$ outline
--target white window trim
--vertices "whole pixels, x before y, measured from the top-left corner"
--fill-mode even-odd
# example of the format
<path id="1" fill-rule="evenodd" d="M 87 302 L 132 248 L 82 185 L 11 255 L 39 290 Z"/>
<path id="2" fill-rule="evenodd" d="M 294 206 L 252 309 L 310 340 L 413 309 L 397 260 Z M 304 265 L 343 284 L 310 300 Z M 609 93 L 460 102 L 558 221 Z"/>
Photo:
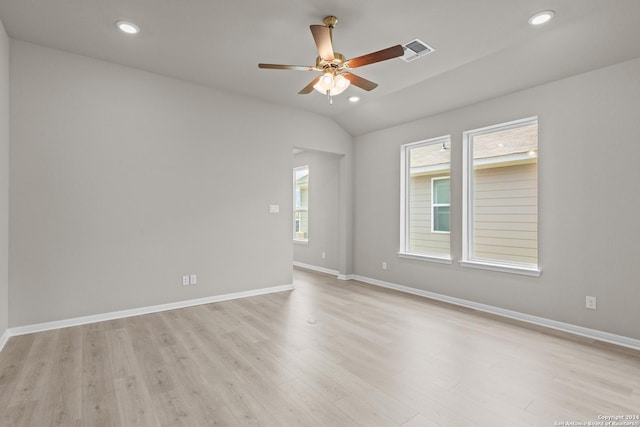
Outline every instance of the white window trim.
<path id="1" fill-rule="evenodd" d="M 499 263 L 493 260 L 485 261 L 475 260 L 471 261 L 467 260 L 459 260 L 459 266 L 485 270 L 501 272 L 535 277 L 539 277 L 541 274 L 541 269 L 536 265 L 529 265 L 529 267 L 523 264 L 515 264 L 511 265 L 505 262 Z"/>
<path id="2" fill-rule="evenodd" d="M 450 176 L 443 176 L 441 177 L 432 177 L 431 180 L 431 232 L 437 234 L 450 234 L 450 231 L 443 231 L 435 230 L 435 208 L 438 207 L 450 207 L 450 202 L 447 204 L 435 204 L 435 187 L 434 182 L 438 180 L 449 179 L 450 182 Z"/>
<path id="3" fill-rule="evenodd" d="M 297 212 L 305 212 L 309 213 L 309 207 L 310 197 L 307 203 L 307 209 L 298 209 L 295 204 L 296 198 L 296 172 L 300 170 L 306 170 L 309 175 L 309 168 L 308 164 L 303 166 L 295 167 L 293 170 L 293 210 L 292 233 L 294 243 L 303 244 L 308 244 L 309 238 L 309 232 L 307 232 L 307 238 L 305 239 L 296 238 L 296 221 L 295 217 Z M 310 177 L 309 180 L 308 185 L 310 185 Z"/>
<path id="4" fill-rule="evenodd" d="M 416 260 L 433 262 L 445 264 L 452 264 L 453 261 L 451 255 L 445 255 L 439 256 L 435 254 L 430 255 L 418 253 L 402 252 L 398 252 L 397 255 L 400 258 Z"/>
<path id="5" fill-rule="evenodd" d="M 432 138 L 402 145 L 401 148 L 401 170 L 400 207 L 400 249 L 397 254 L 400 258 L 437 262 L 440 263 L 452 264 L 451 254 L 443 254 L 415 253 L 409 252 L 407 248 L 409 241 L 409 231 L 407 226 L 409 223 L 409 200 L 407 180 L 410 168 L 408 152 L 410 149 L 425 145 L 438 145 L 447 144 L 450 151 L 451 145 L 451 134 L 438 137 Z"/>
<path id="6" fill-rule="evenodd" d="M 473 174 L 471 168 L 473 165 L 473 149 L 470 143 L 473 137 L 489 133 L 493 133 L 497 130 L 507 130 L 532 124 L 538 124 L 538 116 L 535 116 L 467 131 L 463 131 L 463 189 L 462 212 L 463 216 L 462 231 L 463 242 L 462 243 L 462 258 L 458 263 L 463 267 L 467 267 L 538 277 L 542 274 L 539 265 L 520 263 L 514 263 L 476 258 L 472 256 L 473 241 L 472 230 L 473 212 L 471 212 L 473 191 Z"/>

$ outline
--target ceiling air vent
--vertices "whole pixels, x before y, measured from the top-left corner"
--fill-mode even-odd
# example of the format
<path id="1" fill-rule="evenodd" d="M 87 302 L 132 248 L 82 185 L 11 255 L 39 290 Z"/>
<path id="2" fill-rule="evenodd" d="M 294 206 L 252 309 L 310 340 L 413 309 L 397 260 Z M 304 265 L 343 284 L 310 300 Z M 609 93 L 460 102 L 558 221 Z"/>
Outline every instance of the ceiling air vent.
<path id="1" fill-rule="evenodd" d="M 403 45 L 405 52 L 401 59 L 407 62 L 410 62 L 418 58 L 427 55 L 435 50 L 420 40 L 416 38 L 416 39 L 404 44 Z"/>

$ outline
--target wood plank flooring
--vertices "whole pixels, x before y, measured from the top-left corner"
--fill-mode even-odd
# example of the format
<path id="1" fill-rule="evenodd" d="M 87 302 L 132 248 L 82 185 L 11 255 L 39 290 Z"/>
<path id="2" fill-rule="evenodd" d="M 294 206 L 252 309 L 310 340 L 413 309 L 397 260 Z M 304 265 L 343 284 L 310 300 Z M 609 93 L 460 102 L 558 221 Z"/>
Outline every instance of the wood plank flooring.
<path id="1" fill-rule="evenodd" d="M 345 282 L 317 273 L 297 269 L 293 274 L 297 290 L 10 338 L 0 355 L 0 426 L 430 426 L 554 426 L 561 422 L 597 422 L 601 416 L 640 414 L 640 352 L 523 326 L 469 310 L 351 281 Z"/>

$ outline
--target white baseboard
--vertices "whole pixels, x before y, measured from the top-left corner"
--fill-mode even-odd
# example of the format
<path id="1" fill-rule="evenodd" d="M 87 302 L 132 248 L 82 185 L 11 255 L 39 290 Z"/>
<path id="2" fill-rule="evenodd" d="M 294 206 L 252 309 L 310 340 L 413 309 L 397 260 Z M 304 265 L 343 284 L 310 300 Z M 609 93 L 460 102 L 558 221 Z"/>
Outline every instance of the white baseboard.
<path id="1" fill-rule="evenodd" d="M 10 328 L 4 333 L 0 339 L 0 350 L 4 344 L 10 337 L 15 336 L 81 325 L 159 312 L 230 300 L 255 296 L 277 292 L 287 291 L 296 289 L 293 284 L 283 285 L 247 291 L 195 299 L 176 302 L 133 309 L 112 312 L 69 319 L 42 323 L 18 327 Z"/>
<path id="2" fill-rule="evenodd" d="M 303 263 L 301 262 L 293 261 L 293 265 L 301 268 L 314 271 L 332 275 L 337 276 L 339 276 L 339 272 L 336 270 L 326 268 L 312 265 Z"/>
<path id="3" fill-rule="evenodd" d="M 10 330 L 5 330 L 3 334 L 0 337 L 0 351 L 1 351 L 8 340 L 10 336 L 9 331 Z"/>
<path id="4" fill-rule="evenodd" d="M 413 288 L 379 280 L 357 275 L 350 275 L 351 279 L 374 285 L 436 300 L 500 316 L 565 332 L 572 334 L 637 350 L 640 350 L 640 340 L 592 329 L 544 318 L 471 301 Z"/>
<path id="5" fill-rule="evenodd" d="M 340 274 L 339 271 L 322 267 L 317 266 L 295 261 L 292 264 L 296 267 L 314 271 L 328 274 L 333 275 L 337 277 L 337 279 L 346 281 L 349 280 L 355 280 L 355 276 L 351 274 L 347 275 Z"/>

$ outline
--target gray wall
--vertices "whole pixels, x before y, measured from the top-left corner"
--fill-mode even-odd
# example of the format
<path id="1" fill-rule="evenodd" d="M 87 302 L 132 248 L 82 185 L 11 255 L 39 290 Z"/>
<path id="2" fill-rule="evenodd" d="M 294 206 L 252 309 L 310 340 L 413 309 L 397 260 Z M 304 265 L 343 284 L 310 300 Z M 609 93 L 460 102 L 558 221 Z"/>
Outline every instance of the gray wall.
<path id="1" fill-rule="evenodd" d="M 292 283 L 291 192 L 292 148 L 303 134 L 306 146 L 313 149 L 350 154 L 353 138 L 328 119 L 97 60 L 11 40 L 11 199 L 9 321 L 11 327 Z M 181 275 L 198 274 L 197 286 L 181 287 Z M 268 214 L 269 204 L 281 204 L 281 214 Z"/>
<path id="2" fill-rule="evenodd" d="M 340 164 L 342 157 L 333 154 L 309 151 L 294 155 L 294 167 L 308 165 L 310 170 L 309 197 L 309 236 L 308 243 L 294 243 L 294 261 L 337 271 L 339 270 L 339 212 Z M 326 258 L 321 257 L 324 250 Z"/>
<path id="3" fill-rule="evenodd" d="M 337 270 L 365 276 L 640 339 L 637 237 L 640 233 L 637 160 L 640 154 L 640 59 L 602 69 L 357 138 L 353 153 L 352 138 L 328 119 L 124 67 L 11 40 L 11 97 L 10 276 L 7 296 L 7 196 L 7 159 L 0 161 L 0 333 L 10 327 L 291 283 L 291 203 L 292 148 L 304 138 L 304 148 L 341 154 L 339 165 Z M 461 131 L 533 115 L 540 119 L 540 278 L 504 274 L 397 258 L 399 227 L 399 146 L 404 143 L 452 133 L 452 254 L 457 261 L 461 253 Z M 0 141 L 0 152 L 8 146 L 7 69 L 9 64 L 6 34 L 0 30 Z M 182 288 L 181 275 L 198 273 L 199 285 Z M 585 294 L 598 297 L 598 311 L 584 309 Z M 280 203 L 280 215 L 268 215 L 268 204 Z M 388 271 L 379 268 L 382 261 L 388 262 Z"/>
<path id="4" fill-rule="evenodd" d="M 640 235 L 638 184 L 640 180 L 640 119 L 640 58 L 632 61 L 587 73 L 356 138 L 355 149 L 355 220 L 354 270 L 359 275 L 634 338 L 640 340 L 640 288 L 638 284 L 640 253 L 637 240 Z M 461 257 L 462 186 L 461 177 L 462 131 L 535 115 L 539 117 L 539 235 L 541 277 L 537 278 L 460 267 L 457 262 Z M 452 252 L 455 260 L 453 266 L 398 258 L 399 232 L 400 145 L 450 133 L 452 137 Z M 598 310 L 585 309 L 585 295 L 597 296 Z M 388 262 L 388 271 L 381 270 L 382 261 Z"/>
<path id="5" fill-rule="evenodd" d="M 8 329 L 8 250 L 9 242 L 8 231 L 9 223 L 8 219 L 9 215 L 9 140 L 10 136 L 9 127 L 10 116 L 9 111 L 9 40 L 3 25 L 0 20 L 0 337 Z"/>

